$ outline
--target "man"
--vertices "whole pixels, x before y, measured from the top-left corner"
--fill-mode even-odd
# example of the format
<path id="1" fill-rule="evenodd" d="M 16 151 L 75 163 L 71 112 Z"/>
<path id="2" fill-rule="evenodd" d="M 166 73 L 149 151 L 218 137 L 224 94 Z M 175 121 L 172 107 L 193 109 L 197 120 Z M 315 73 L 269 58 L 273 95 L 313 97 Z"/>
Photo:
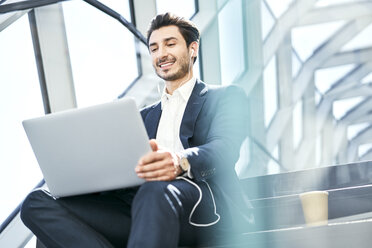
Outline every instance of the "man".
<path id="1" fill-rule="evenodd" d="M 138 176 L 148 181 L 138 187 L 93 194 L 55 199 L 46 192 L 41 190 L 33 191 L 24 201 L 21 212 L 21 217 L 24 222 L 47 247 L 176 247 L 180 245 L 193 245 L 212 242 L 220 235 L 238 229 L 236 225 L 238 219 L 246 225 L 243 212 L 247 209 L 242 200 L 234 165 L 238 158 L 240 146 L 246 135 L 247 123 L 246 107 L 247 100 L 243 91 L 236 86 L 222 87 L 211 87 L 194 78 L 192 65 L 198 53 L 199 45 L 199 31 L 191 22 L 179 17 L 167 13 L 156 17 L 152 20 L 148 33 L 148 46 L 154 68 L 158 76 L 165 80 L 165 88 L 160 102 L 146 108 L 141 111 L 153 151 L 142 157 L 135 169 Z"/>

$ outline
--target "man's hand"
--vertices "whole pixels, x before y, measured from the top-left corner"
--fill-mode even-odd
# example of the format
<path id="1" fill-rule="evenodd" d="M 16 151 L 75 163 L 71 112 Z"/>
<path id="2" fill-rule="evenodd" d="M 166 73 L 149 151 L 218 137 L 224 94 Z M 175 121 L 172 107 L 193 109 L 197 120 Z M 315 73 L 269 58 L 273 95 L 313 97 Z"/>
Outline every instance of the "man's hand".
<path id="1" fill-rule="evenodd" d="M 138 177 L 145 179 L 147 181 L 167 181 L 174 180 L 178 175 L 182 173 L 182 172 L 179 166 L 175 167 L 175 163 L 176 163 L 175 159 L 178 159 L 177 155 L 165 149 L 159 149 L 158 145 L 153 138 L 150 142 L 151 147 L 153 151 L 145 155 L 139 160 L 138 164 L 135 169 L 136 173 L 137 173 Z"/>

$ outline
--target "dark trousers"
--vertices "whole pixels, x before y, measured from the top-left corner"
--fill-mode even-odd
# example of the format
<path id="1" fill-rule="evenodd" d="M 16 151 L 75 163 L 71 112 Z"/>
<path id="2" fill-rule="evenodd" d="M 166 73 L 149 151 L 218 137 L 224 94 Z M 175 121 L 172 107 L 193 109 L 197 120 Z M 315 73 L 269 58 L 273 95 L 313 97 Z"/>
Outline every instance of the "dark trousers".
<path id="1" fill-rule="evenodd" d="M 43 190 L 35 190 L 28 195 L 21 208 L 21 217 L 26 226 L 31 230 L 46 247 L 92 248 L 99 247 L 137 247 L 141 248 L 154 247 L 176 247 L 180 245 L 194 245 L 209 242 L 222 226 L 223 216 L 217 224 L 207 227 L 197 227 L 189 223 L 189 216 L 200 195 L 197 188 L 184 180 L 176 180 L 169 182 L 158 181 L 154 182 L 147 182 L 139 187 L 101 193 L 54 199 L 49 193 Z M 203 192 L 203 200 L 193 215 L 193 219 L 199 216 L 217 219 L 212 205 L 211 196 L 206 186 L 200 185 Z"/>

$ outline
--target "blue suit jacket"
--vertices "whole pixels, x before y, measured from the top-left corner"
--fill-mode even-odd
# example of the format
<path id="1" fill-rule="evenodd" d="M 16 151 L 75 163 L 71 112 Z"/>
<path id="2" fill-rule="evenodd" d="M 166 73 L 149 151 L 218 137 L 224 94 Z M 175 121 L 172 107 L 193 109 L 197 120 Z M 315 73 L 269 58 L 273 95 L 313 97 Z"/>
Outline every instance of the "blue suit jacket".
<path id="1" fill-rule="evenodd" d="M 180 139 L 185 150 L 183 152 L 190 163 L 192 174 L 196 183 L 201 184 L 208 182 L 215 196 L 217 203 L 221 202 L 223 206 L 228 206 L 226 211 L 231 212 L 241 211 L 247 208 L 243 201 L 238 179 L 234 168 L 239 156 L 240 147 L 248 132 L 248 101 L 244 91 L 240 88 L 232 85 L 228 86 L 211 86 L 197 80 L 191 95 L 186 106 L 180 129 Z M 157 129 L 161 115 L 161 103 L 158 102 L 141 110 L 141 114 L 150 139 L 156 138 Z"/>

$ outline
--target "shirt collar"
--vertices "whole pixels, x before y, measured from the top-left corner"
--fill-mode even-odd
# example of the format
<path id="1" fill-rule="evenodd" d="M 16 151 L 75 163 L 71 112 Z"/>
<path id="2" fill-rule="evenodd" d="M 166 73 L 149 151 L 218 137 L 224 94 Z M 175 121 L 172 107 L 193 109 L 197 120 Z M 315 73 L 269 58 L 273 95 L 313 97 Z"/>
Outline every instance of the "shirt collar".
<path id="1" fill-rule="evenodd" d="M 184 101 L 187 102 L 191 94 L 196 82 L 196 78 L 194 77 L 193 76 L 190 80 L 185 83 L 180 87 L 176 89 L 173 93 L 173 95 L 178 94 L 179 94 Z M 162 109 L 166 102 L 172 95 L 168 94 L 166 90 L 166 88 L 165 86 L 161 97 L 161 105 Z"/>

